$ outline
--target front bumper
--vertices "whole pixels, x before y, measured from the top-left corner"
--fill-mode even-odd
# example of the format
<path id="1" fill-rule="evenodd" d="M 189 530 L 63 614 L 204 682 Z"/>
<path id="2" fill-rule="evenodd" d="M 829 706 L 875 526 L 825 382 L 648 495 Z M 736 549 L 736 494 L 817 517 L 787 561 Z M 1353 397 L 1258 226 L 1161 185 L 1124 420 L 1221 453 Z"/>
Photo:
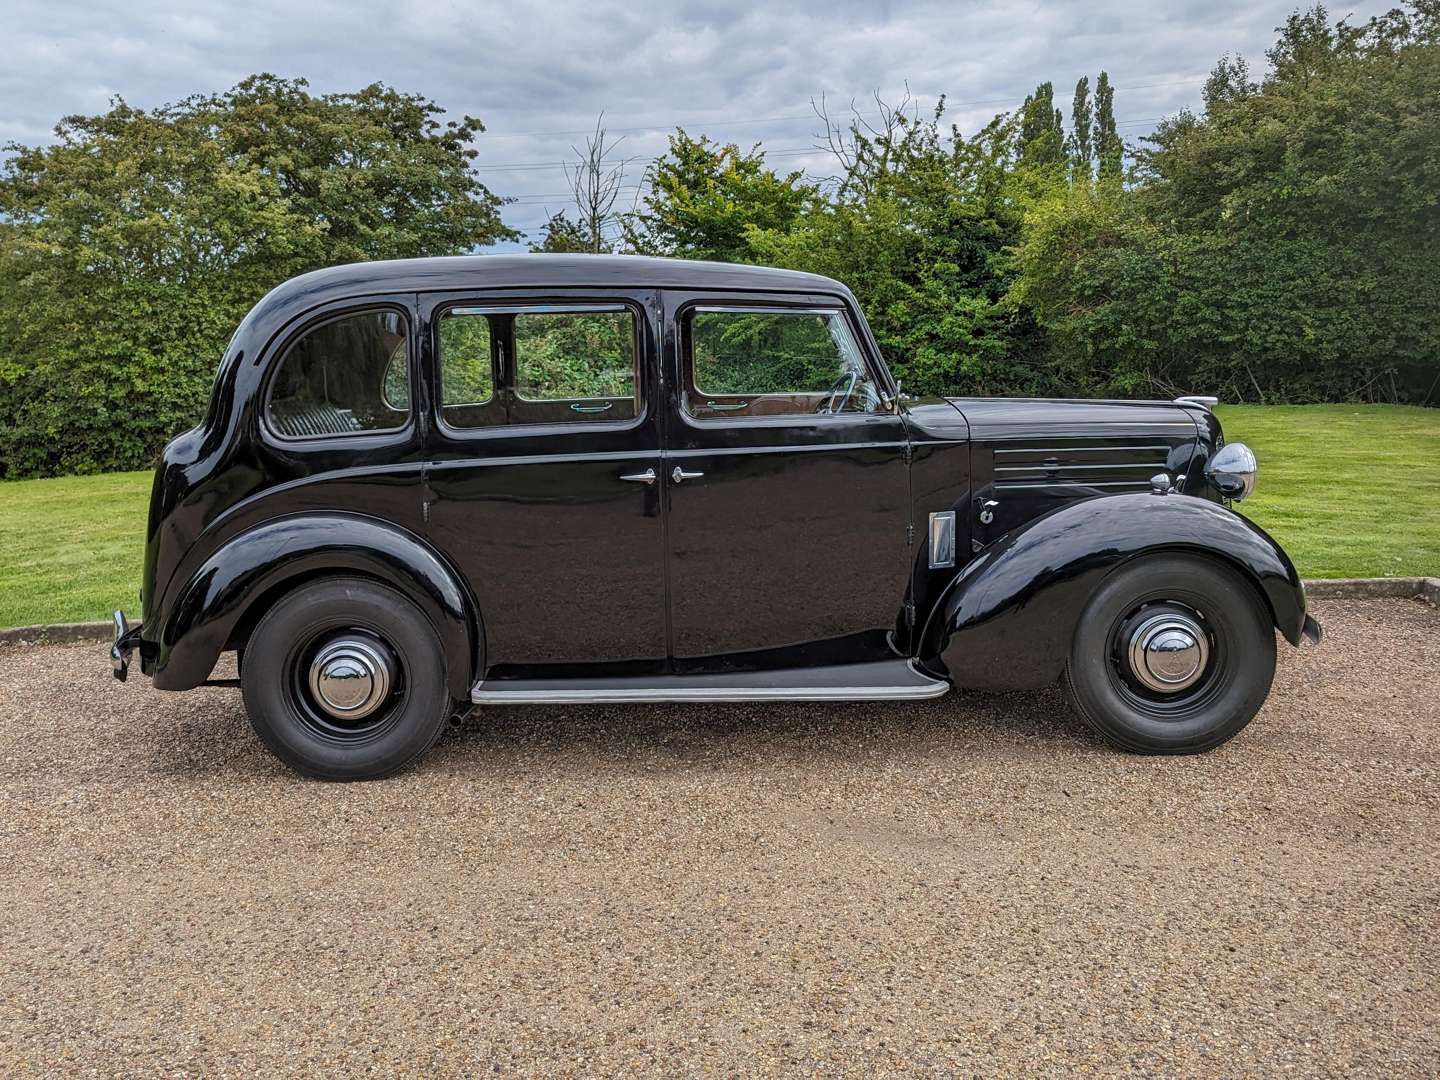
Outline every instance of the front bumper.
<path id="1" fill-rule="evenodd" d="M 116 680 L 126 681 L 131 657 L 133 653 L 140 646 L 141 622 L 131 627 L 122 611 L 116 610 L 113 615 L 115 636 L 110 653 L 113 674 Z"/>

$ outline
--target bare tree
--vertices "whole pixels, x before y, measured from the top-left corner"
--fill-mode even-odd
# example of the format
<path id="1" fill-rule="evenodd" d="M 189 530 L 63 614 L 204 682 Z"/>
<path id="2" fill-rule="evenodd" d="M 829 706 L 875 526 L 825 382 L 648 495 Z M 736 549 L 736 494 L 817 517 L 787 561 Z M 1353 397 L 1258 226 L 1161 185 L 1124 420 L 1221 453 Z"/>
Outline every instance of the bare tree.
<path id="1" fill-rule="evenodd" d="M 611 155 L 624 139 L 610 141 L 603 127 L 603 111 L 597 119 L 594 135 L 586 136 L 584 147 L 571 146 L 577 160 L 566 168 L 579 220 L 578 224 L 589 251 L 599 253 L 610 250 L 612 237 L 617 230 L 619 217 L 614 208 L 624 180 L 625 159 L 612 160 Z"/>
<path id="2" fill-rule="evenodd" d="M 903 99 L 896 105 L 888 104 L 876 90 L 873 95 L 876 113 L 868 115 L 861 112 L 852 98 L 849 107 L 850 116 L 847 123 L 831 117 L 825 95 L 818 102 L 811 100 L 812 108 L 825 129 L 814 146 L 835 158 L 841 171 L 839 176 L 827 179 L 841 194 L 865 186 L 875 177 L 889 171 L 891 156 L 904 142 L 919 120 L 919 102 L 912 96 L 907 82 Z"/>

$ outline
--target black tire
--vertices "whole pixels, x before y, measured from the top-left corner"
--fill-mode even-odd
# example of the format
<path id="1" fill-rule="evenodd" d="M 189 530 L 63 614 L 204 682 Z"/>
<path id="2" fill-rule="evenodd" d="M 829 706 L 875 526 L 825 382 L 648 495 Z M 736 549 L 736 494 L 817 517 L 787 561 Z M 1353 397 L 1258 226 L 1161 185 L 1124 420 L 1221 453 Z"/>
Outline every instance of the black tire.
<path id="1" fill-rule="evenodd" d="M 241 680 L 244 703 L 254 729 L 266 746 L 297 772 L 320 780 L 345 781 L 382 778 L 412 764 L 436 742 L 451 711 L 443 646 L 426 616 L 395 589 L 365 578 L 335 577 L 312 581 L 283 596 L 261 619 L 247 642 Z M 358 643 L 370 650 L 365 657 L 384 670 L 389 692 L 379 693 L 380 677 L 352 684 L 374 690 L 363 706 L 374 711 L 359 719 L 337 718 L 316 693 L 310 670 L 327 651 Z"/>
<path id="2" fill-rule="evenodd" d="M 1077 625 L 1062 684 L 1071 705 L 1082 720 L 1110 744 L 1126 751 L 1147 754 L 1196 754 L 1223 744 L 1246 726 L 1266 699 L 1274 676 L 1276 643 L 1271 612 L 1252 583 L 1230 567 L 1205 557 L 1177 554 L 1146 557 L 1121 567 L 1105 579 L 1088 602 Z M 1135 644 L 1155 622 L 1174 615 L 1202 632 L 1205 640 L 1187 655 L 1197 656 L 1202 648 L 1209 652 L 1195 668 L 1194 682 L 1180 690 L 1155 691 L 1136 670 L 1146 666 L 1146 649 Z"/>

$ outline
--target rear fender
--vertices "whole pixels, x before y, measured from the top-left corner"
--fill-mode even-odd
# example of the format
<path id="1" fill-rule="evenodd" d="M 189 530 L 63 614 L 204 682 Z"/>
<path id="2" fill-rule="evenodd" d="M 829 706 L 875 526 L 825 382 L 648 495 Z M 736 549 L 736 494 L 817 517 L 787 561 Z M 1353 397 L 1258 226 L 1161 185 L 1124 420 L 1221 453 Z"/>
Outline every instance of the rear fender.
<path id="1" fill-rule="evenodd" d="M 1063 669 L 1081 612 L 1100 581 L 1117 566 L 1135 557 L 1165 551 L 1186 551 L 1219 559 L 1245 573 L 1266 600 L 1276 627 L 1294 646 L 1299 644 L 1307 622 L 1304 589 L 1289 557 L 1267 533 L 1244 517 L 1214 502 L 1175 494 L 1134 494 L 1099 497 L 1068 505 L 1003 536 L 967 565 L 939 598 L 922 631 L 918 655 L 923 666 L 961 686 L 984 688 L 1036 688 L 1054 683 Z"/>
<path id="2" fill-rule="evenodd" d="M 466 700 L 481 661 L 482 639 L 478 613 L 456 574 L 423 540 L 392 524 L 360 515 L 323 513 L 298 515 L 268 522 L 233 537 L 210 556 L 189 581 L 177 590 L 158 621 L 153 685 L 163 689 L 185 690 L 204 683 L 220 654 L 257 605 L 305 579 L 325 574 L 354 574 L 375 578 L 398 589 L 426 613 L 445 650 L 451 692 L 456 700 Z"/>

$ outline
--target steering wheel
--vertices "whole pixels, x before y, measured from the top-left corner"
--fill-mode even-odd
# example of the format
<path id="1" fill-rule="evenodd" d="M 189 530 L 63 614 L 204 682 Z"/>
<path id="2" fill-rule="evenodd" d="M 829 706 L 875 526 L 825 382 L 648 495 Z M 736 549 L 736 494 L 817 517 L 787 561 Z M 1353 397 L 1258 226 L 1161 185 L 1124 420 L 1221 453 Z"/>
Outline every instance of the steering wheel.
<path id="1" fill-rule="evenodd" d="M 859 378 L 859 373 L 852 370 L 841 375 L 831 386 L 815 411 L 816 414 L 834 414 L 844 410 L 853 394 Z M 843 387 L 844 393 L 840 396 Z"/>

